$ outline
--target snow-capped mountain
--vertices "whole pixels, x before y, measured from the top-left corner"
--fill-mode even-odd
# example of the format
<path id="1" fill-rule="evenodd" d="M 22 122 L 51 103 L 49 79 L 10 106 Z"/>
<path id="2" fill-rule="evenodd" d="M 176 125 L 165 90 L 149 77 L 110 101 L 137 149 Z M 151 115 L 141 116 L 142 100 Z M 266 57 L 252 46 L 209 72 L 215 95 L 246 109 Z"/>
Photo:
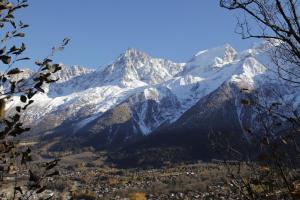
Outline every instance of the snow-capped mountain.
<path id="1" fill-rule="evenodd" d="M 25 114 L 27 123 L 33 127 L 32 133 L 38 133 L 49 138 L 56 137 L 61 137 L 64 143 L 75 138 L 83 145 L 91 145 L 97 147 L 110 146 L 126 144 L 139 138 L 174 126 L 178 130 L 184 130 L 183 128 L 197 127 L 199 131 L 204 132 L 213 126 L 213 120 L 218 119 L 220 127 L 232 127 L 225 123 L 234 124 L 233 129 L 242 133 L 245 127 L 254 123 L 254 117 L 249 117 L 249 113 L 240 103 L 242 95 L 239 91 L 242 87 L 251 90 L 261 88 L 265 93 L 267 98 L 271 101 L 276 97 L 268 95 L 267 90 L 274 87 L 280 92 L 280 96 L 288 102 L 293 100 L 292 109 L 297 109 L 299 102 L 294 100 L 300 97 L 297 89 L 278 79 L 277 74 L 270 70 L 272 66 L 270 61 L 268 52 L 272 46 L 263 43 L 240 53 L 228 44 L 196 53 L 187 63 L 177 63 L 164 59 L 153 58 L 147 54 L 134 49 L 129 49 L 118 57 L 116 61 L 109 65 L 96 70 L 77 66 L 71 67 L 66 66 L 56 75 L 60 80 L 51 85 L 45 94 L 40 94 L 34 97 L 35 102 Z M 8 109 L 12 112 L 13 102 Z"/>

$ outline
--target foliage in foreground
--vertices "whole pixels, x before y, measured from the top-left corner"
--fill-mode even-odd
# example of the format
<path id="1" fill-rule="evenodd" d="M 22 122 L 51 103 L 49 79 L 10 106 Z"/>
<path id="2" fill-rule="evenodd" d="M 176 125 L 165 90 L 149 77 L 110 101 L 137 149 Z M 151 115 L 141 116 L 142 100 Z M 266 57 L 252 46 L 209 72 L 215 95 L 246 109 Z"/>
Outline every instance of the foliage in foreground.
<path id="1" fill-rule="evenodd" d="M 30 148 L 19 145 L 22 141 L 15 139 L 24 133 L 29 131 L 30 127 L 24 127 L 24 120 L 27 120 L 22 115 L 34 101 L 34 95 L 45 92 L 43 88 L 45 84 L 49 84 L 58 80 L 52 77 L 57 71 L 61 70 L 60 64 L 53 64 L 51 58 L 57 51 L 63 50 L 70 40 L 65 38 L 62 43 L 57 47 L 53 47 L 51 53 L 47 57 L 40 61 L 36 61 L 35 64 L 37 67 L 35 71 L 25 76 L 27 72 L 15 66 L 26 60 L 30 60 L 30 58 L 23 56 L 27 46 L 21 41 L 25 36 L 24 30 L 30 26 L 15 18 L 15 12 L 28 6 L 27 0 L 0 0 L 0 28 L 3 34 L 0 43 L 0 59 L 1 63 L 0 84 L 0 148 L 0 170 L 1 176 L 0 185 L 6 184 L 2 178 L 9 177 L 14 177 L 14 183 L 12 189 L 11 199 L 29 199 L 33 196 L 43 192 L 47 184 L 51 177 L 58 175 L 58 171 L 54 169 L 58 162 L 57 159 L 48 162 L 35 164 L 33 162 L 32 153 Z M 16 101 L 14 111 L 15 112 L 5 113 L 5 106 L 8 101 Z M 20 179 L 27 175 L 29 177 L 25 184 Z"/>
<path id="2" fill-rule="evenodd" d="M 250 143 L 251 148 L 246 152 L 241 152 L 232 148 L 230 144 L 223 141 L 215 135 L 213 143 L 217 149 L 227 152 L 230 157 L 236 160 L 240 160 L 242 156 L 247 158 L 246 164 L 250 173 L 248 176 L 243 176 L 238 173 L 233 173 L 231 168 L 228 164 L 228 173 L 231 178 L 230 185 L 240 193 L 242 199 L 300 199 L 300 184 L 299 180 L 300 176 L 300 151 L 298 146 L 300 130 L 300 122 L 299 113 L 290 105 L 286 105 L 284 101 L 268 102 L 264 100 L 264 91 L 254 90 L 247 88 L 243 88 L 241 92 L 245 95 L 241 102 L 244 106 L 254 111 L 256 125 L 252 127 L 244 127 L 244 132 L 247 139 L 246 143 Z M 281 79 L 285 80 L 293 86 L 299 87 L 300 63 L 300 33 L 299 2 L 296 0 L 276 0 L 272 1 L 264 0 L 220 0 L 220 6 L 229 10 L 238 10 L 244 12 L 244 18 L 238 19 L 237 28 L 237 32 L 241 35 L 243 39 L 254 38 L 266 40 L 272 47 L 270 54 L 271 61 L 276 67 L 275 71 Z M 270 95 L 277 96 L 277 99 L 282 99 L 279 92 L 274 89 Z"/>

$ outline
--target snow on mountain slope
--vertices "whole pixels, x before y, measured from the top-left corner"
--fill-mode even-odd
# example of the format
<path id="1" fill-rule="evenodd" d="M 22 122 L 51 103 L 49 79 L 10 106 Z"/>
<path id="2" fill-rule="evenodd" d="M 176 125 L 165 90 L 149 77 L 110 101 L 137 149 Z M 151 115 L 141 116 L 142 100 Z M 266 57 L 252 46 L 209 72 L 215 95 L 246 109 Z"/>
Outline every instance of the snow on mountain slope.
<path id="1" fill-rule="evenodd" d="M 143 92 L 147 87 L 172 78 L 173 75 L 179 73 L 183 68 L 184 64 L 177 64 L 167 60 L 152 58 L 146 54 L 133 49 L 128 49 L 125 53 L 120 56 L 117 61 L 110 65 L 99 70 L 93 70 L 77 66 L 71 67 L 65 67 L 56 75 L 60 80 L 48 88 L 46 94 L 40 94 L 34 97 L 35 103 L 25 114 L 27 122 L 37 127 L 45 127 L 45 130 L 50 130 L 66 121 L 75 120 L 82 120 L 78 127 L 83 127 L 89 120 L 87 119 L 93 119 L 122 102 L 132 95 Z M 14 107 L 14 103 L 9 104 L 9 110 Z"/>
<path id="2" fill-rule="evenodd" d="M 206 50 L 200 51 L 196 54 L 193 57 L 187 64 L 184 70 L 180 75 L 187 74 L 206 76 L 209 76 L 212 71 L 215 71 L 225 65 L 234 62 L 237 57 L 237 53 L 235 49 L 226 43 L 225 45 L 218 47 Z"/>
<path id="3" fill-rule="evenodd" d="M 65 82 L 74 78 L 80 76 L 91 73 L 95 71 L 94 69 L 91 69 L 75 65 L 76 66 L 67 67 L 63 67 L 62 70 L 58 71 L 54 76 L 59 79 L 57 82 L 58 83 L 60 83 Z"/>
<path id="4" fill-rule="evenodd" d="M 249 83 L 253 83 L 256 76 L 265 73 L 266 68 L 248 53 L 238 54 L 232 47 L 227 44 L 222 46 L 207 50 L 201 51 L 194 56 L 186 65 L 185 69 L 177 76 L 163 84 L 167 87 L 177 96 L 181 103 L 182 109 L 178 111 L 178 117 L 203 97 L 204 97 L 220 87 L 226 81 L 238 82 L 241 80 Z M 177 118 L 176 116 L 173 120 L 174 122 Z"/>
<path id="5" fill-rule="evenodd" d="M 113 82 L 117 81 L 125 86 L 132 85 L 132 82 L 143 85 L 153 84 L 157 84 L 163 82 L 172 78 L 176 74 L 183 70 L 184 64 L 180 64 L 174 63 L 168 60 L 162 59 L 152 58 L 148 55 L 144 53 L 134 49 L 130 48 L 123 54 L 117 59 L 117 61 L 105 68 L 103 72 L 103 77 L 106 82 Z"/>
<path id="6" fill-rule="evenodd" d="M 253 88 L 271 84 L 278 84 L 275 73 L 267 69 L 269 62 L 268 51 L 271 47 L 264 43 L 239 53 L 228 44 L 199 52 L 186 64 L 178 63 L 163 59 L 153 58 L 146 54 L 134 49 L 128 49 L 125 53 L 121 54 L 117 60 L 111 64 L 98 70 L 83 68 L 78 66 L 65 68 L 56 76 L 61 79 L 56 83 L 51 85 L 47 93 L 35 97 L 35 102 L 26 113 L 26 120 L 39 129 L 33 129 L 36 133 L 40 130 L 51 131 L 55 128 L 65 124 L 71 124 L 68 132 L 73 133 L 84 130 L 88 131 L 92 124 L 103 124 L 101 120 L 108 120 L 109 115 L 102 116 L 106 113 L 112 111 L 120 105 L 127 105 L 130 120 L 125 127 L 131 126 L 131 130 L 139 130 L 143 134 L 151 133 L 163 124 L 175 122 L 184 113 L 201 99 L 219 88 L 226 82 L 235 84 L 240 87 L 248 87 Z M 296 90 L 292 90 L 286 94 L 291 98 L 296 98 Z M 109 124 L 113 124 L 113 119 L 109 119 Z M 114 127 L 114 135 L 119 128 Z M 112 112 L 116 114 L 119 110 Z"/>
<path id="7" fill-rule="evenodd" d="M 149 134 L 163 123 L 168 123 L 176 116 L 178 112 L 181 108 L 180 102 L 179 102 L 177 97 L 173 94 L 171 90 L 165 87 L 159 86 L 155 87 L 149 87 L 145 89 L 145 90 L 138 94 L 133 95 L 129 100 L 129 106 L 130 104 L 133 115 L 134 120 L 136 121 L 143 134 Z"/>

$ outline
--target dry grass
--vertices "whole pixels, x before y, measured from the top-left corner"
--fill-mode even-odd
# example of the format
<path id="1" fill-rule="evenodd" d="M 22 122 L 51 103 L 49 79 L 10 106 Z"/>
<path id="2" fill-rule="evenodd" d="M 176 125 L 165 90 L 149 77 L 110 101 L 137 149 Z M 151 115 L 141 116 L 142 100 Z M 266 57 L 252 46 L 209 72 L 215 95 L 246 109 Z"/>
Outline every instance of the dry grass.
<path id="1" fill-rule="evenodd" d="M 136 193 L 132 193 L 129 195 L 129 199 L 132 200 L 146 200 L 146 194 L 141 192 L 134 192 Z"/>
<path id="2" fill-rule="evenodd" d="M 96 200 L 97 198 L 95 193 L 91 192 L 84 191 L 86 192 L 74 193 L 73 195 L 73 199 L 77 199 L 92 200 Z"/>

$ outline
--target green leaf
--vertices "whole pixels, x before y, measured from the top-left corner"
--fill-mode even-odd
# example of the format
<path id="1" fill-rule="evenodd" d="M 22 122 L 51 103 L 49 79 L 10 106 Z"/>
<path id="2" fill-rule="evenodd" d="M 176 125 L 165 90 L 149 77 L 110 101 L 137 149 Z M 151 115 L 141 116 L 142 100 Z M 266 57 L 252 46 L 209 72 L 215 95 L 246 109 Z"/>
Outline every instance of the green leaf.
<path id="1" fill-rule="evenodd" d="M 1 49 L 0 48 L 0 53 L 1 55 L 5 53 L 6 49 L 6 47 L 5 47 Z"/>
<path id="2" fill-rule="evenodd" d="M 39 82 L 33 87 L 36 89 L 40 92 L 44 93 L 45 92 L 41 87 L 43 83 L 44 82 Z"/>
<path id="3" fill-rule="evenodd" d="M 14 137 L 18 136 L 16 135 L 20 135 L 25 132 L 26 132 L 25 129 L 19 127 L 15 127 L 13 130 L 13 132 L 12 130 L 9 134 Z"/>
<path id="4" fill-rule="evenodd" d="M 16 109 L 17 112 L 21 112 L 21 106 L 17 106 Z"/>
<path id="5" fill-rule="evenodd" d="M 38 92 L 36 91 L 33 92 L 32 89 L 30 89 L 27 95 L 28 99 L 30 99 Z"/>
<path id="6" fill-rule="evenodd" d="M 4 18 L 9 19 L 14 19 L 14 15 L 13 14 L 9 14 Z"/>
<path id="7" fill-rule="evenodd" d="M 15 69 L 11 69 L 11 70 L 7 72 L 7 75 L 11 75 L 18 74 L 22 72 L 24 71 L 22 71 L 18 68 L 13 68 Z"/>
<path id="8" fill-rule="evenodd" d="M 34 100 L 30 100 L 27 104 L 27 106 L 26 104 L 23 108 L 23 110 L 26 110 L 28 106 L 34 102 Z"/>
<path id="9" fill-rule="evenodd" d="M 21 51 L 24 51 L 26 48 L 26 46 L 23 42 L 20 48 Z"/>
<path id="10" fill-rule="evenodd" d="M 35 64 L 39 66 L 42 66 L 44 64 L 39 61 L 35 61 Z"/>
<path id="11" fill-rule="evenodd" d="M 22 30 L 24 28 L 26 28 L 30 26 L 27 24 L 25 24 L 21 26 Z"/>
<path id="12" fill-rule="evenodd" d="M 9 51 L 9 53 L 19 50 L 18 49 L 15 45 L 11 47 Z"/>
<path id="13" fill-rule="evenodd" d="M 0 56 L 1 61 L 5 64 L 9 64 L 11 61 L 11 57 L 6 55 L 1 55 L 3 56 Z"/>
<path id="14" fill-rule="evenodd" d="M 25 37 L 25 33 L 18 33 L 13 36 L 15 37 Z"/>
<path id="15" fill-rule="evenodd" d="M 64 47 L 65 46 L 69 43 L 70 39 L 68 38 L 64 38 L 63 43 Z"/>
<path id="16" fill-rule="evenodd" d="M 29 57 L 25 57 L 23 58 L 17 59 L 16 61 L 29 60 L 31 59 Z"/>
<path id="17" fill-rule="evenodd" d="M 10 82 L 11 86 L 10 87 L 10 92 L 13 93 L 15 92 L 16 86 L 16 82 L 14 81 L 15 82 Z"/>
<path id="18" fill-rule="evenodd" d="M 25 95 L 21 95 L 20 98 L 21 102 L 26 103 L 27 99 L 27 97 Z"/>
<path id="19" fill-rule="evenodd" d="M 17 28 L 15 22 L 12 20 L 10 20 L 11 25 L 16 29 Z"/>
<path id="20" fill-rule="evenodd" d="M 20 119 L 20 115 L 18 114 L 16 114 L 12 117 L 10 118 L 14 120 L 14 121 L 18 121 Z"/>

